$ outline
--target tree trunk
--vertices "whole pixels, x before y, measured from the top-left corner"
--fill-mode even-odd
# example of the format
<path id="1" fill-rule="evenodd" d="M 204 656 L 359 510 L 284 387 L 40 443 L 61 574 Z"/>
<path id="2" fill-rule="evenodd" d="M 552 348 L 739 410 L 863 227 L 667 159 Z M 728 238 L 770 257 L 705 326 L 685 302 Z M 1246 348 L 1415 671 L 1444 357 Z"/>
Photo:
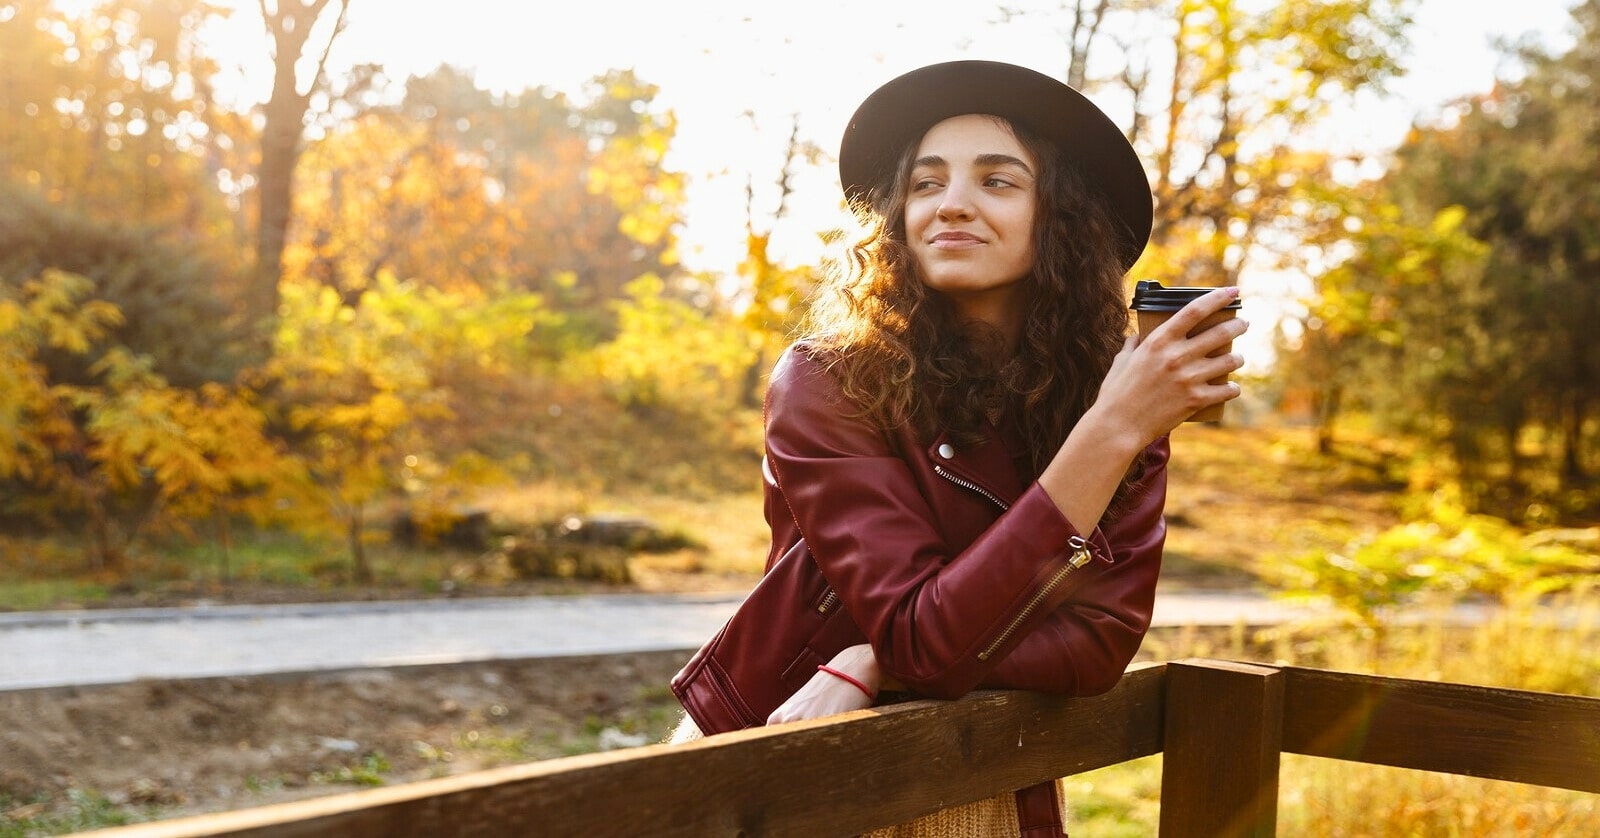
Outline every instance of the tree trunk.
<path id="1" fill-rule="evenodd" d="M 217 535 L 217 542 L 219 549 L 219 576 L 221 581 L 228 582 L 232 580 L 231 567 L 231 525 L 230 518 L 226 505 L 218 503 L 214 513 Z"/>
<path id="2" fill-rule="evenodd" d="M 1585 465 L 1582 458 L 1584 427 L 1587 418 L 1586 401 L 1580 394 L 1570 394 L 1564 413 L 1563 444 L 1561 478 L 1561 488 L 1570 489 L 1582 483 L 1587 476 Z"/>
<path id="3" fill-rule="evenodd" d="M 755 357 L 747 368 L 740 384 L 739 403 L 742 407 L 752 409 L 760 407 L 763 401 L 762 380 L 765 373 L 770 367 L 765 348 L 757 352 Z"/>
<path id="4" fill-rule="evenodd" d="M 258 217 L 255 266 L 251 287 L 243 302 L 247 319 L 257 327 L 261 349 L 269 345 L 278 306 L 283 252 L 292 215 L 293 174 L 301 152 L 305 117 L 313 92 L 325 86 L 325 67 L 328 51 L 342 29 L 347 0 L 338 0 L 338 18 L 317 62 L 315 75 L 301 92 L 295 66 L 304 56 L 308 38 L 330 0 L 281 0 L 270 12 L 264 0 L 260 6 L 267 32 L 273 43 L 274 79 L 272 94 L 263 108 L 261 159 L 257 185 Z"/>
<path id="5" fill-rule="evenodd" d="M 93 544 L 92 566 L 95 570 L 112 572 L 120 577 L 122 568 L 113 543 L 109 515 L 99 499 L 88 504 L 89 528 Z"/>
<path id="6" fill-rule="evenodd" d="M 1523 459 L 1518 449 L 1518 441 L 1520 434 L 1521 425 L 1520 421 L 1508 420 L 1502 423 L 1501 430 L 1505 447 L 1508 466 L 1508 476 L 1507 483 L 1510 489 L 1514 492 L 1520 493 L 1524 485 L 1522 480 L 1523 468 Z"/>
<path id="7" fill-rule="evenodd" d="M 1337 386 L 1331 385 L 1324 389 L 1319 389 L 1313 397 L 1314 401 L 1316 444 L 1317 453 L 1325 456 L 1333 453 L 1334 433 L 1334 423 L 1338 413 L 1343 391 Z"/>
<path id="8" fill-rule="evenodd" d="M 299 119 L 286 126 L 284 115 L 274 116 L 273 103 L 269 103 L 263 132 L 261 165 L 257 190 L 259 218 L 256 242 L 256 263 L 251 292 L 245 303 L 249 320 L 259 326 L 264 334 L 270 334 L 279 303 L 278 288 L 282 270 L 282 257 L 291 215 L 292 174 L 300 152 Z"/>
<path id="9" fill-rule="evenodd" d="M 364 524 L 363 505 L 356 504 L 350 509 L 347 534 L 352 556 L 355 581 L 359 584 L 369 584 L 373 578 L 372 570 L 364 548 L 363 530 Z"/>
<path id="10" fill-rule="evenodd" d="M 1108 12 L 1109 0 L 1098 0 L 1092 13 L 1086 10 L 1086 0 L 1078 0 L 1073 10 L 1073 21 L 1069 36 L 1069 64 L 1067 72 L 1067 85 L 1081 91 L 1086 87 L 1088 64 L 1091 50 L 1100 26 Z"/>

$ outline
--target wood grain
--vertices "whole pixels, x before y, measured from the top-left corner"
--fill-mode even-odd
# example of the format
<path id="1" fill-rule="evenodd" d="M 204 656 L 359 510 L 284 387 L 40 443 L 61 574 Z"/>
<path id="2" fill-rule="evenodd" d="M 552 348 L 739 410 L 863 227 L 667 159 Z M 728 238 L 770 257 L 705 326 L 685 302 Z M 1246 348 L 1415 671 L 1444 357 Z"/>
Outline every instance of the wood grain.
<path id="1" fill-rule="evenodd" d="M 1284 706 L 1284 678 L 1278 668 L 1220 661 L 1186 660 L 1168 665 L 1160 831 L 1163 836 L 1195 836 L 1199 838 L 1227 838 L 1231 836 L 1270 836 L 1275 834 L 1280 745 Z"/>
<path id="2" fill-rule="evenodd" d="M 1299 668 L 1284 668 L 1287 679 L 1283 748 L 1293 753 L 1600 793 L 1600 699 L 1576 696 L 1401 679 Z"/>

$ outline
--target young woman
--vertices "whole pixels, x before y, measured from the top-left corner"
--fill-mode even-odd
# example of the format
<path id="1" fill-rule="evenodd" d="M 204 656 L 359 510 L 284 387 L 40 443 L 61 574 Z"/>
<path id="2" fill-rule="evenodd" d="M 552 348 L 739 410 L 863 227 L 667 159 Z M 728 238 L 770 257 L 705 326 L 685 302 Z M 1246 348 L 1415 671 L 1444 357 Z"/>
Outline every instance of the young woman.
<path id="1" fill-rule="evenodd" d="M 766 513 L 773 537 L 767 576 L 728 623 L 673 681 L 697 729 L 708 733 L 821 716 L 871 705 L 883 692 L 954 698 L 976 688 L 1017 688 L 1085 696 L 1110 689 L 1133 657 L 1149 624 L 1162 547 L 1168 432 L 1198 409 L 1239 395 L 1236 383 L 1208 384 L 1241 366 L 1237 354 L 1209 355 L 1244 332 L 1244 320 L 1231 320 L 1188 338 L 1187 333 L 1238 295 L 1232 288 L 1210 292 L 1145 338 L 1129 337 L 1124 275 L 1143 250 L 1151 225 L 1151 196 L 1141 164 L 1119 129 L 1079 93 L 1047 76 L 1004 63 L 965 61 L 926 67 L 891 81 L 862 103 L 842 140 L 840 166 L 845 193 L 871 233 L 855 247 L 848 268 L 829 278 L 814 304 L 808 334 L 785 353 L 770 378 L 766 416 Z M 1045 784 L 899 828 L 898 835 L 953 828 L 1028 837 L 1063 834 L 1056 784 Z"/>

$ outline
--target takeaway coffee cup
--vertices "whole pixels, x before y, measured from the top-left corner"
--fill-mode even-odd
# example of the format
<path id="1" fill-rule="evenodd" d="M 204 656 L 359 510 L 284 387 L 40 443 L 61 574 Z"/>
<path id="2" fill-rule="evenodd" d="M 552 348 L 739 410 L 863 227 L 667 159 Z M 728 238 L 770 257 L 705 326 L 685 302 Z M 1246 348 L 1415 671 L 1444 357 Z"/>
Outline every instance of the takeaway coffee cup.
<path id="1" fill-rule="evenodd" d="M 1136 313 L 1140 335 L 1147 335 L 1193 300 L 1216 289 L 1205 287 L 1164 287 L 1159 281 L 1146 280 L 1137 282 L 1130 308 Z M 1223 309 L 1208 317 L 1188 334 L 1192 336 L 1226 320 L 1236 318 L 1241 302 L 1236 298 Z M 1221 420 L 1225 402 L 1220 402 L 1201 410 L 1185 421 L 1216 422 Z M 1231 352 L 1231 342 L 1212 353 L 1212 357 Z M 1224 383 L 1227 379 L 1226 375 L 1211 381 L 1214 385 Z"/>

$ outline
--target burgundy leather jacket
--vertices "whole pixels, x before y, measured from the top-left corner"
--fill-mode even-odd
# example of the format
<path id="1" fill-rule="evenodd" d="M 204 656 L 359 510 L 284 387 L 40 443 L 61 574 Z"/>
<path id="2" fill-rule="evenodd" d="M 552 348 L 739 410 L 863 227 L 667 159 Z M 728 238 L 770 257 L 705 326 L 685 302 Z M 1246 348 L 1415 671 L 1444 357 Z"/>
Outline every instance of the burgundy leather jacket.
<path id="1" fill-rule="evenodd" d="M 956 698 L 976 688 L 1010 688 L 1089 696 L 1111 689 L 1131 661 L 1149 625 L 1164 539 L 1167 439 L 1146 449 L 1143 472 L 1124 511 L 1087 534 L 1076 531 L 1036 482 L 1025 482 L 1014 464 L 1023 442 L 1013 428 L 996 431 L 981 446 L 959 446 L 944 435 L 927 443 L 908 428 L 886 432 L 853 412 L 819 354 L 798 344 L 782 356 L 771 377 L 766 407 L 765 512 L 773 537 L 765 576 L 728 624 L 673 678 L 673 689 L 701 730 L 709 734 L 758 725 L 839 650 L 858 643 L 871 643 L 882 672 L 921 697 Z M 1053 782 L 1018 793 L 1025 836 L 1061 834 Z"/>

